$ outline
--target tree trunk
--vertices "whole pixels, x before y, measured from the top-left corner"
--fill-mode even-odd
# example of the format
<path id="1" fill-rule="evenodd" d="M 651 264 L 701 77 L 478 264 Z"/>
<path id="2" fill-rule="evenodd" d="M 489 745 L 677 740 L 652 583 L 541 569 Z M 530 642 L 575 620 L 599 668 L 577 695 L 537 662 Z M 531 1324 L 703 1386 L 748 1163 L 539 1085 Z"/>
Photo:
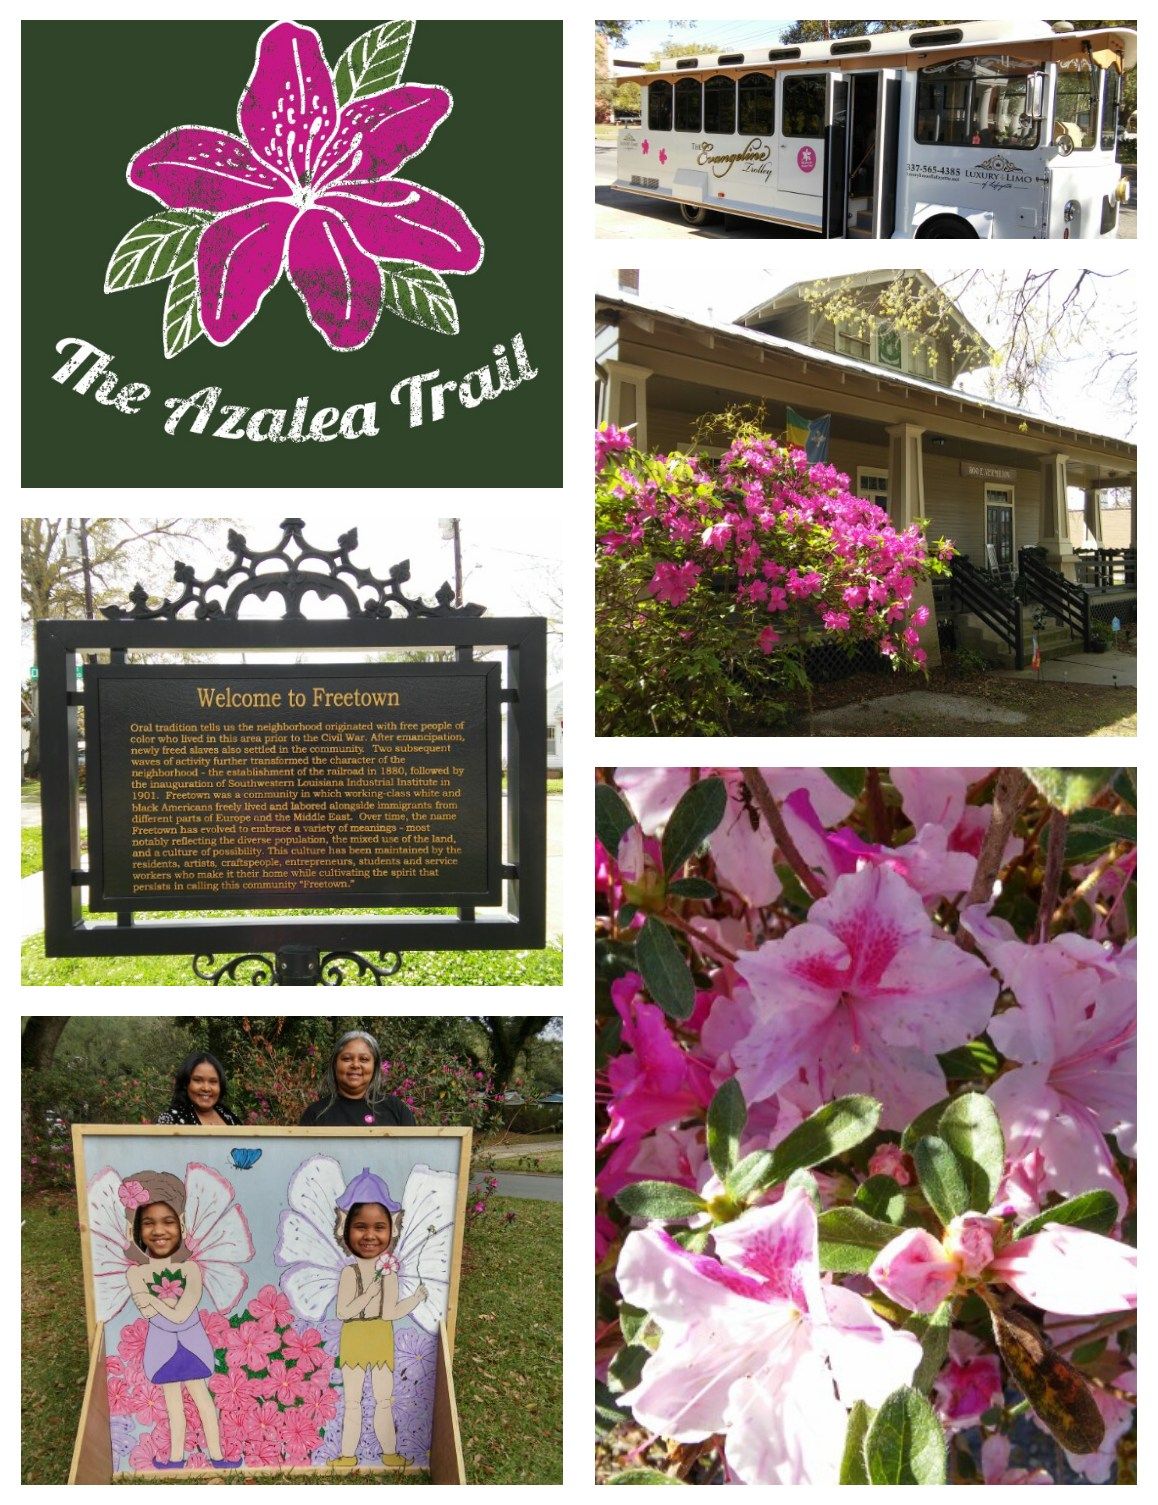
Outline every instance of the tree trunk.
<path id="1" fill-rule="evenodd" d="M 45 1069 L 51 1065 L 59 1042 L 71 1016 L 35 1017 L 31 1016 L 26 1019 L 21 1038 L 21 1069 Z"/>

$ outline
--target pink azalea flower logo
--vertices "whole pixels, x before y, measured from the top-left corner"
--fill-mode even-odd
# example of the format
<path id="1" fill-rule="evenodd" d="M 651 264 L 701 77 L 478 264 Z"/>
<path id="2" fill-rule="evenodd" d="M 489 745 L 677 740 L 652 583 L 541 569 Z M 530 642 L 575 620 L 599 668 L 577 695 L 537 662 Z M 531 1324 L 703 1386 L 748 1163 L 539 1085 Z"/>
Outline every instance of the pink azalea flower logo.
<path id="1" fill-rule="evenodd" d="M 641 151 L 643 155 L 647 155 L 650 150 L 650 140 L 644 139 L 641 144 Z"/>
<path id="2" fill-rule="evenodd" d="M 166 355 L 176 355 L 203 331 L 214 345 L 227 346 L 253 318 L 284 273 L 302 300 L 311 323 L 334 351 L 357 350 L 371 338 L 384 307 L 423 325 L 455 333 L 458 318 L 441 273 L 474 273 L 483 259 L 483 243 L 459 206 L 396 173 L 422 150 L 453 107 L 450 92 L 436 85 L 399 82 L 414 23 L 389 22 L 356 39 L 331 73 L 317 32 L 290 21 L 269 26 L 257 43 L 255 66 L 238 102 L 238 136 L 209 126 L 175 126 L 136 154 L 127 168 L 128 181 L 170 210 L 134 227 L 116 249 L 105 278 L 108 293 L 170 276 L 165 322 Z"/>
<path id="3" fill-rule="evenodd" d="M 659 155 L 659 160 L 661 164 L 666 164 L 669 155 L 666 153 L 666 149 L 661 148 Z"/>

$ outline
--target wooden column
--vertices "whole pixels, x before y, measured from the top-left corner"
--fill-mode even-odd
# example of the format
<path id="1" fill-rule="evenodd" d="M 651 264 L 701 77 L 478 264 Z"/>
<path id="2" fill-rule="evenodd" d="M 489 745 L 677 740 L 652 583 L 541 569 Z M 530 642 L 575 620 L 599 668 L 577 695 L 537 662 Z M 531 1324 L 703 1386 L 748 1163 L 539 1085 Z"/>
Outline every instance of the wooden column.
<path id="1" fill-rule="evenodd" d="M 1041 525 L 1039 541 L 1046 551 L 1046 563 L 1072 580 L 1076 580 L 1076 563 L 1068 534 L 1067 485 L 1067 455 L 1054 454 L 1041 457 Z"/>
<path id="2" fill-rule="evenodd" d="M 889 438 L 889 505 L 890 517 L 898 531 L 907 528 L 916 518 L 925 517 L 922 438 L 925 428 L 905 421 L 885 428 Z"/>
<path id="3" fill-rule="evenodd" d="M 615 359 L 606 359 L 598 364 L 606 375 L 601 420 L 632 432 L 636 448 L 643 452 L 647 450 L 647 416 L 646 383 L 653 371 L 648 368 Z"/>

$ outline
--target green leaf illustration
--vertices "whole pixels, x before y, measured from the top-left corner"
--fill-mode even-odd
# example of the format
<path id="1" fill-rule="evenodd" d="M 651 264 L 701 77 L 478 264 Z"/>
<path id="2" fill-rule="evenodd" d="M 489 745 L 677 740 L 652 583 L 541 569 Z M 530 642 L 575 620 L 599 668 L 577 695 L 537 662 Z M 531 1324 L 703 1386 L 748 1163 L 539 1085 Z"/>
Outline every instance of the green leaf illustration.
<path id="1" fill-rule="evenodd" d="M 379 93 L 394 87 L 400 80 L 410 47 L 415 25 L 414 21 L 388 21 L 358 36 L 340 57 L 334 69 L 335 90 L 339 109 L 351 100 Z"/>
<path id="2" fill-rule="evenodd" d="M 943 1485 L 946 1481 L 946 1445 L 941 1427 L 929 1402 L 912 1387 L 901 1387 L 886 1399 L 873 1419 L 865 1440 L 865 1456 L 870 1483 L 874 1485 Z"/>
<path id="3" fill-rule="evenodd" d="M 213 218 L 213 214 L 198 210 L 164 210 L 138 224 L 126 233 L 114 251 L 106 271 L 105 292 L 110 293 L 140 286 L 169 277 L 193 259 L 201 231 Z"/>
<path id="4" fill-rule="evenodd" d="M 446 282 L 438 272 L 418 264 L 398 262 L 382 262 L 385 286 L 384 307 L 398 316 L 423 328 L 449 335 L 458 334 L 459 322 L 455 300 Z"/>
<path id="5" fill-rule="evenodd" d="M 166 358 L 176 357 L 205 332 L 199 319 L 195 260 L 191 257 L 173 276 L 167 290 L 163 316 L 163 339 Z"/>

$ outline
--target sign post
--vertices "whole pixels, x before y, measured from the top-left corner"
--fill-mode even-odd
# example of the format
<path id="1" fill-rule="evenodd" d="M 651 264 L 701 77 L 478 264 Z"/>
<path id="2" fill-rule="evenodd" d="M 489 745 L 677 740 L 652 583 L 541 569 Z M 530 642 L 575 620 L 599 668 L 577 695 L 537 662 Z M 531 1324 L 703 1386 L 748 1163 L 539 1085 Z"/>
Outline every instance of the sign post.
<path id="1" fill-rule="evenodd" d="M 545 944 L 546 634 L 543 618 L 483 618 L 481 606 L 456 606 L 445 584 L 431 605 L 403 593 L 409 566 L 396 565 L 385 580 L 351 562 L 357 531 L 345 533 L 331 552 L 306 544 L 301 520 L 289 519 L 276 548 L 257 552 L 231 531 L 232 563 L 203 582 L 178 564 L 179 598 L 152 609 L 138 586 L 130 609 L 104 608 L 105 621 L 43 621 L 37 624 L 37 657 L 42 698 L 45 945 L 48 957 L 192 952 L 197 977 L 289 984 L 339 983 L 347 963 L 379 982 L 399 969 L 403 950 L 531 948 Z M 84 867 L 79 847 L 80 725 L 83 711 L 89 856 Z M 310 594 L 343 602 L 347 619 L 307 620 L 301 602 Z M 286 603 L 281 620 L 240 618 L 243 602 L 274 595 Z M 433 662 L 403 662 L 397 655 L 416 649 L 442 651 Z M 82 688 L 73 688 L 79 653 L 108 659 L 86 665 Z M 286 911 L 274 919 L 221 914 L 238 908 Z M 299 662 L 252 662 L 288 649 Z M 167 911 L 198 911 L 196 919 L 166 917 Z"/>

